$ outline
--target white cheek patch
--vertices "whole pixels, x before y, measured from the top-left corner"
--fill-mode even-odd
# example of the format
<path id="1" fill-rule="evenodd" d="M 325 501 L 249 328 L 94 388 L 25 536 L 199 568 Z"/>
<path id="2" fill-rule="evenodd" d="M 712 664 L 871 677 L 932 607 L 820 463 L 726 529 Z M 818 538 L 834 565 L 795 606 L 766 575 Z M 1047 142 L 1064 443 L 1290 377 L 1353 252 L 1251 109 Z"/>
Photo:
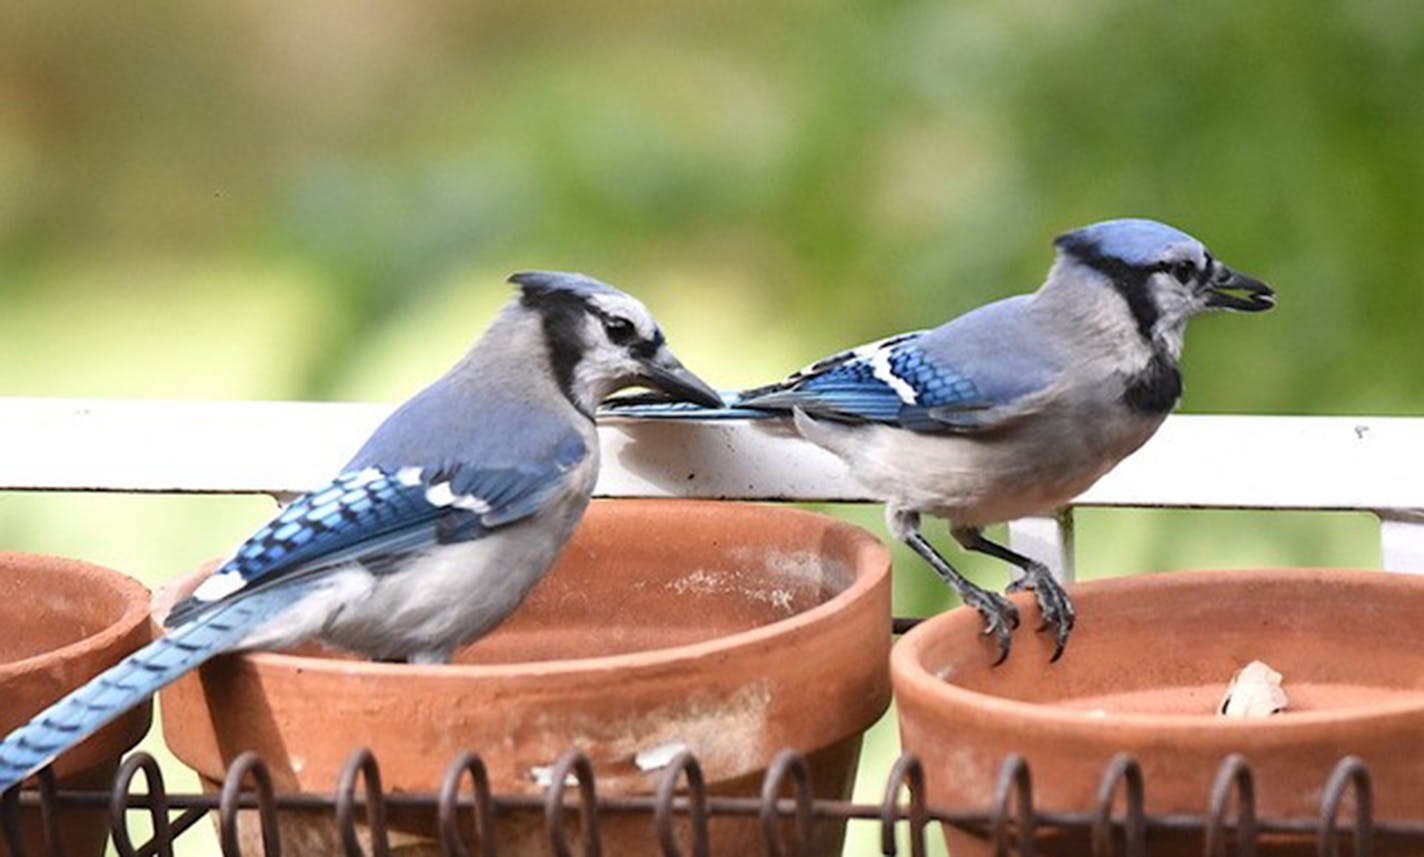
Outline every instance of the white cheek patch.
<path id="1" fill-rule="evenodd" d="M 226 572 L 212 575 L 194 590 L 192 597 L 198 601 L 207 602 L 217 601 L 230 595 L 243 588 L 247 584 L 242 575 L 236 572 Z"/>

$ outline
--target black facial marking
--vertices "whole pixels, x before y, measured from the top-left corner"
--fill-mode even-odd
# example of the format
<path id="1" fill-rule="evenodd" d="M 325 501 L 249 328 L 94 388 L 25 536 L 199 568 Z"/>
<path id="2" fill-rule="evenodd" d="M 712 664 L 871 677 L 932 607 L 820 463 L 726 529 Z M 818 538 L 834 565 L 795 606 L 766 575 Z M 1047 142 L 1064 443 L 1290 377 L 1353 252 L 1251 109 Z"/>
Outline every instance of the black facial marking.
<path id="1" fill-rule="evenodd" d="M 1175 407 L 1183 391 L 1182 375 L 1173 357 L 1153 341 L 1152 330 L 1161 315 L 1147 289 L 1147 281 L 1154 273 L 1167 272 L 1177 275 L 1176 266 L 1181 263 L 1163 263 L 1147 267 L 1132 266 L 1115 257 L 1102 254 L 1095 244 L 1073 238 L 1071 234 L 1059 238 L 1055 243 L 1058 248 L 1078 261 L 1106 275 L 1127 304 L 1143 340 L 1153 346 L 1152 356 L 1144 367 L 1128 379 L 1121 400 L 1135 412 L 1152 415 L 1165 415 Z M 1195 270 L 1188 278 L 1198 279 L 1207 273 Z"/>
<path id="2" fill-rule="evenodd" d="M 661 330 L 655 330 L 654 335 L 649 339 L 641 339 L 628 346 L 629 352 L 636 357 L 643 359 L 651 358 L 665 345 L 665 337 Z"/>
<path id="3" fill-rule="evenodd" d="M 1106 275 L 1127 304 L 1136 323 L 1137 329 L 1144 341 L 1152 343 L 1152 330 L 1160 316 L 1157 306 L 1147 291 L 1146 284 L 1151 275 L 1163 269 L 1159 266 L 1144 268 L 1132 266 L 1115 257 L 1103 254 L 1095 244 L 1076 237 L 1073 232 L 1058 238 L 1055 242 L 1056 247 L 1079 262 Z"/>
<path id="4" fill-rule="evenodd" d="M 632 322 L 625 318 L 609 315 L 601 315 L 605 331 L 611 342 L 618 344 L 626 344 L 636 336 L 636 329 Z"/>
<path id="5" fill-rule="evenodd" d="M 586 310 L 601 321 L 611 342 L 626 346 L 629 352 L 635 356 L 642 358 L 651 357 L 664 343 L 665 339 L 661 330 L 655 330 L 653 336 L 648 339 L 639 338 L 637 328 L 629 319 L 608 313 L 600 307 L 591 303 L 586 305 Z"/>
<path id="6" fill-rule="evenodd" d="M 586 304 L 587 311 L 600 319 L 611 342 L 625 346 L 630 354 L 641 359 L 651 358 L 665 343 L 665 337 L 660 329 L 655 329 L 653 335 L 646 339 L 639 337 L 636 326 L 628 319 L 608 313 L 594 304 Z"/>
<path id="7" fill-rule="evenodd" d="M 1180 371 L 1170 356 L 1160 351 L 1156 351 L 1145 367 L 1129 379 L 1121 399 L 1131 409 L 1143 414 L 1160 415 L 1168 413 L 1174 408 L 1182 393 L 1183 385 Z"/>
<path id="8" fill-rule="evenodd" d="M 624 346 L 631 355 L 643 359 L 651 358 L 664 346 L 666 337 L 657 328 L 649 339 L 640 338 L 635 324 L 628 319 L 608 312 L 578 295 L 568 292 L 526 290 L 521 299 L 522 305 L 540 313 L 544 336 L 549 351 L 551 367 L 558 385 L 564 396 L 578 407 L 573 388 L 575 369 L 590 345 L 584 339 L 584 318 L 590 314 L 599 320 L 611 342 Z"/>
<path id="9" fill-rule="evenodd" d="M 542 328 L 556 382 L 566 398 L 577 406 L 578 401 L 573 392 L 574 371 L 586 348 L 583 338 L 583 320 L 588 311 L 587 303 L 575 296 L 567 293 L 551 292 L 536 294 L 526 291 L 521 299 L 522 305 L 541 313 Z"/>

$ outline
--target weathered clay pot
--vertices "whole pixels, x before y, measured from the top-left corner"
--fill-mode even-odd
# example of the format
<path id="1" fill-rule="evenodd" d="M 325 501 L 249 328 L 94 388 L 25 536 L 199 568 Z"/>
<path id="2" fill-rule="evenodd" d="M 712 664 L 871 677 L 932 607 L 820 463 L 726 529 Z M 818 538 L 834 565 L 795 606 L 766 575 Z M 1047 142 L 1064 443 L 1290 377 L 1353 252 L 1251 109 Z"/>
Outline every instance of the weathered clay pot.
<path id="1" fill-rule="evenodd" d="M 149 592 L 136 581 L 116 571 L 77 560 L 44 555 L 0 552 L 0 735 L 6 734 L 70 691 L 77 688 L 149 640 Z M 145 705 L 127 713 L 55 761 L 54 769 L 60 789 L 106 789 L 111 785 L 119 757 L 141 739 L 151 723 L 151 706 Z M 65 851 L 70 855 L 103 854 L 108 824 L 103 812 L 66 812 L 61 819 Z M 26 853 L 44 853 L 44 840 L 38 811 L 21 811 L 21 837 Z M 9 857 L 9 850 L 0 837 L 0 857 Z"/>
<path id="2" fill-rule="evenodd" d="M 641 771 L 634 758 L 643 750 L 681 741 L 699 757 L 713 793 L 757 794 L 764 768 L 778 749 L 788 747 L 809 753 L 818 795 L 847 797 L 863 732 L 889 705 L 889 554 L 871 534 L 830 518 L 785 507 L 686 501 L 596 501 L 560 562 L 504 627 L 461 653 L 453 666 L 412 666 L 372 663 L 323 654 L 255 654 L 221 659 L 164 691 L 161 706 L 169 746 L 213 788 L 236 755 L 253 748 L 269 760 L 278 789 L 330 792 L 353 747 L 375 751 L 387 790 L 435 792 L 446 764 L 465 748 L 482 754 L 496 792 L 543 793 L 535 775 L 572 746 L 591 757 L 600 795 L 649 793 L 662 771 Z M 660 854 L 648 817 L 610 816 L 602 821 L 606 854 Z M 284 817 L 283 834 L 293 853 L 337 853 L 330 815 Z M 508 814 L 499 819 L 500 855 L 548 854 L 541 818 Z M 761 839 L 755 820 L 714 823 L 712 837 L 717 854 L 757 853 Z M 433 817 L 391 817 L 400 854 L 435 853 Z M 839 854 L 843 830 L 822 825 L 815 854 Z"/>
<path id="3" fill-rule="evenodd" d="M 1061 662 L 1048 664 L 1045 641 L 1032 631 L 1037 608 L 1019 598 L 1025 619 L 1008 662 L 996 668 L 977 615 L 961 608 L 924 623 L 897 643 L 891 661 L 903 743 L 924 760 L 931 804 L 987 811 L 1001 761 L 1013 751 L 1025 755 L 1032 771 L 1035 805 L 1039 810 L 1090 811 L 1105 765 L 1117 751 L 1129 751 L 1143 766 L 1147 812 L 1205 815 L 1212 780 L 1224 756 L 1243 752 L 1254 771 L 1259 818 L 1318 819 L 1323 784 L 1340 757 L 1353 753 L 1365 759 L 1374 778 L 1376 818 L 1417 818 L 1424 801 L 1424 576 L 1315 568 L 1159 574 L 1089 583 L 1073 588 L 1080 619 Z M 1225 719 L 1214 714 L 1233 672 L 1258 658 L 1282 673 L 1290 702 L 1287 712 L 1261 720 Z M 1153 838 L 1153 855 L 1202 854 L 1201 837 Z M 984 841 L 948 826 L 945 833 L 955 857 L 993 853 Z M 1261 854 L 1315 854 L 1313 839 L 1275 839 L 1261 848 Z M 1066 837 L 1046 842 L 1048 854 L 1088 854 L 1086 839 Z"/>

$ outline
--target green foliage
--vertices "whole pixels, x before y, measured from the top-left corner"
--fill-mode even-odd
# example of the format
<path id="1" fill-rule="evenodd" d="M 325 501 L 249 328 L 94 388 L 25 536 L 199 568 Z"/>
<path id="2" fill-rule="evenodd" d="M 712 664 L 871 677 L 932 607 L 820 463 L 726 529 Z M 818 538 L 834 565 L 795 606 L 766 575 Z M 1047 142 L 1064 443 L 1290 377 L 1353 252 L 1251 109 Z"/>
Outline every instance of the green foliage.
<path id="1" fill-rule="evenodd" d="M 1036 282 L 1056 231 L 1123 213 L 1162 217 L 1204 238 L 1219 254 L 1279 285 L 1283 304 L 1271 318 L 1201 323 L 1188 354 L 1191 410 L 1414 412 L 1424 394 L 1418 374 L 1395 370 L 1423 307 L 1409 280 L 1424 260 L 1415 227 L 1424 213 L 1423 107 L 1416 91 L 1424 66 L 1424 12 L 1411 3 L 1017 3 L 637 4 L 598 9 L 559 4 L 365 4 L 335 14 L 309 3 L 209 7 L 164 2 L 120 15 L 92 3 L 30 4 L 0 34 L 0 85 L 11 119 L 0 126 L 0 176 L 8 187 L 0 227 L 7 299 L 43 288 L 55 269 L 90 271 L 94 292 L 114 288 L 102 271 L 156 266 L 198 280 L 214 263 L 248 277 L 255 292 L 272 266 L 303 271 L 328 308 L 321 354 L 267 381 L 283 394 L 318 396 L 352 388 L 344 369 L 367 338 L 443 288 L 500 290 L 493 273 L 537 265 L 587 269 L 633 287 L 659 305 L 690 280 L 705 289 L 697 302 L 749 315 L 743 336 L 696 343 L 699 357 L 761 353 L 769 325 L 794 362 L 845 342 L 932 321 Z M 168 283 L 170 301 L 201 303 L 203 290 Z M 775 353 L 747 368 L 778 374 L 788 355 Z"/>

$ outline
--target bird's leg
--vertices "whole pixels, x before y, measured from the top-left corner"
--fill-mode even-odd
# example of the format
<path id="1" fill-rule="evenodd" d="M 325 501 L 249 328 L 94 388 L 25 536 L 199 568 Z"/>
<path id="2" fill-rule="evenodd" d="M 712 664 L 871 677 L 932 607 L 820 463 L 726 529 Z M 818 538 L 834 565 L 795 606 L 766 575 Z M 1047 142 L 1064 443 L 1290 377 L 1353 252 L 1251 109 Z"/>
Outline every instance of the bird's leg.
<path id="1" fill-rule="evenodd" d="M 919 532 L 919 514 L 912 511 L 887 509 L 887 524 L 894 535 L 923 558 L 945 582 L 954 588 L 964 603 L 976 609 L 984 618 L 986 634 L 995 634 L 1001 652 L 993 665 L 1001 664 L 1008 656 L 1011 645 L 1011 633 L 1019 624 L 1018 610 L 1012 603 L 997 593 L 985 590 L 972 583 L 951 566 Z"/>
<path id="2" fill-rule="evenodd" d="M 1053 626 L 1056 633 L 1055 649 L 1049 662 L 1055 661 L 1061 656 L 1075 621 L 1075 611 L 1065 589 L 1052 575 L 1046 565 L 989 540 L 976 528 L 952 528 L 951 532 L 957 541 L 966 549 L 990 555 L 1022 569 L 1023 575 L 1009 585 L 1008 592 L 1015 592 L 1028 589 L 1035 592 L 1043 616 L 1039 631 Z"/>

